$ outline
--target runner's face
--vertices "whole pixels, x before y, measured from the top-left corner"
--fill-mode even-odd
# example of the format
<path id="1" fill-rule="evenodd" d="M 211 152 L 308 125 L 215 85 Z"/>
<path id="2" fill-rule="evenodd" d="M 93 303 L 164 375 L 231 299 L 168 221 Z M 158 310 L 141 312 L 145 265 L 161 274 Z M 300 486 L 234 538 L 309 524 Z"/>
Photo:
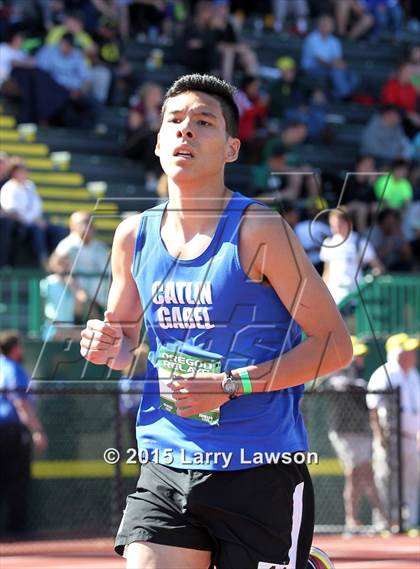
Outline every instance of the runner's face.
<path id="1" fill-rule="evenodd" d="M 167 176 L 177 183 L 190 182 L 218 176 L 222 173 L 226 162 L 232 162 L 237 159 L 240 143 L 238 139 L 232 137 L 227 134 L 225 121 L 220 103 L 212 96 L 199 92 L 187 92 L 172 98 L 167 101 L 155 152 L 160 158 L 162 167 Z"/>

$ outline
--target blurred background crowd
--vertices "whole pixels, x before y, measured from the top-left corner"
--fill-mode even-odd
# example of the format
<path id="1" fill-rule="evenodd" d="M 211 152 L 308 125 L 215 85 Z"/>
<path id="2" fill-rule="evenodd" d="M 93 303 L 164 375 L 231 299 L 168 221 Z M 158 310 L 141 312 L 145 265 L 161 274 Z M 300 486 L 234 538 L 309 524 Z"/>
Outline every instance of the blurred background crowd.
<path id="1" fill-rule="evenodd" d="M 240 118 L 239 137 L 242 143 L 239 161 L 226 168 L 226 184 L 232 189 L 261 200 L 280 211 L 294 230 L 356 334 L 359 330 L 352 320 L 358 281 L 369 272 L 374 277 L 400 275 L 402 285 L 418 291 L 420 254 L 420 3 L 415 0 L 203 0 L 0 0 L 0 328 L 16 328 L 26 337 L 54 340 L 78 339 L 80 325 L 89 317 L 102 317 L 109 283 L 109 254 L 113 232 L 122 217 L 153 206 L 167 197 L 167 185 L 154 149 L 164 91 L 179 75 L 196 72 L 215 74 L 235 84 Z M 377 321 L 383 328 L 363 330 L 368 341 L 376 333 L 386 338 L 400 332 L 418 333 L 418 298 L 395 293 L 389 305 L 389 315 Z M 353 488 L 374 475 L 366 470 L 368 450 L 359 479 L 354 461 L 346 481 L 346 524 L 359 524 Z M 351 392 L 360 378 L 360 369 L 350 381 L 332 381 L 328 388 Z M 337 439 L 338 427 L 331 443 L 345 464 L 353 450 L 342 449 L 343 436 Z M 418 422 L 420 413 L 417 375 L 406 397 L 418 406 L 413 412 Z M 367 497 L 382 517 L 382 528 L 391 525 L 374 490 Z M 38 446 L 45 451 L 46 441 L 38 440 L 43 427 L 34 419 Z M 133 416 L 136 406 L 127 394 L 125 413 Z M 418 511 L 411 511 L 410 528 L 418 523 Z M 365 428 L 368 432 L 368 410 L 364 403 Z M 407 369 L 415 370 L 415 359 Z M 402 317 L 390 318 L 400 310 Z"/>

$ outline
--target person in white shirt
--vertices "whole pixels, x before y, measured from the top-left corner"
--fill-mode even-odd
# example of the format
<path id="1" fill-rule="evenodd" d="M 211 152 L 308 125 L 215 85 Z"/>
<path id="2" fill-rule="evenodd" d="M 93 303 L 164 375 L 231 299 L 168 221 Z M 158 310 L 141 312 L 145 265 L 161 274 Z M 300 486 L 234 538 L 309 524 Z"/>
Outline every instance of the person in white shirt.
<path id="1" fill-rule="evenodd" d="M 17 162 L 11 166 L 9 173 L 10 178 L 0 189 L 0 206 L 2 213 L 15 222 L 17 239 L 18 244 L 29 244 L 39 265 L 47 270 L 48 264 L 48 254 L 57 244 L 67 232 L 65 228 L 48 222 L 43 216 L 42 200 L 38 194 L 35 185 L 29 178 L 29 171 L 23 163 Z"/>
<path id="2" fill-rule="evenodd" d="M 334 20 L 328 15 L 321 15 L 318 20 L 317 29 L 311 32 L 306 38 L 303 45 L 301 63 L 302 68 L 307 75 L 315 79 L 325 79 L 331 81 L 333 89 L 333 94 L 334 98 L 339 99 L 347 98 L 352 94 L 359 82 L 358 76 L 353 71 L 349 70 L 343 58 L 341 42 L 338 38 L 333 35 L 334 25 Z"/>
<path id="3" fill-rule="evenodd" d="M 22 45 L 24 37 L 21 31 L 16 27 L 11 27 L 6 34 L 5 42 L 0 43 L 0 86 L 2 89 L 8 81 L 11 73 L 14 67 L 30 67 L 34 65 L 34 60 L 25 53 L 22 49 Z"/>
<path id="4" fill-rule="evenodd" d="M 374 249 L 365 238 L 352 231 L 352 226 L 350 218 L 346 209 L 342 207 L 331 211 L 329 217 L 332 236 L 327 238 L 323 241 L 320 253 L 320 260 L 324 262 L 323 279 L 330 291 L 337 305 L 349 294 L 357 288 L 357 282 L 362 276 L 362 268 L 368 265 L 377 273 L 381 273 L 383 269 Z"/>
<path id="5" fill-rule="evenodd" d="M 394 391 L 399 388 L 400 392 L 401 459 L 402 482 L 403 514 L 405 529 L 416 528 L 419 524 L 420 450 L 420 375 L 417 369 L 417 350 L 420 345 L 420 341 L 403 333 L 389 337 L 385 346 L 387 353 L 387 362 L 373 373 L 368 384 L 368 391 Z M 387 395 L 370 393 L 366 398 L 369 411 L 374 440 L 373 449 L 373 464 L 378 492 L 390 514 L 391 523 L 396 523 L 398 514 L 395 507 L 395 484 L 389 484 L 392 471 L 391 457 L 389 457 L 390 438 L 395 424 L 395 408 Z"/>
<path id="6" fill-rule="evenodd" d="M 110 252 L 107 246 L 99 240 L 95 239 L 95 229 L 91 215 L 87 212 L 77 211 L 70 216 L 70 234 L 57 245 L 56 252 L 60 256 L 64 255 L 69 256 L 72 262 L 72 273 L 76 274 L 79 285 L 87 294 L 91 302 L 91 315 L 97 312 L 102 314 L 107 300 L 110 276 L 109 259 Z M 84 275 L 78 275 L 78 273 L 84 273 Z"/>
<path id="7" fill-rule="evenodd" d="M 10 179 L 2 186 L 0 193 L 0 206 L 3 214 L 15 222 L 18 236 L 18 241 L 28 240 L 32 245 L 37 260 L 44 268 L 47 266 L 48 250 L 48 245 L 46 231 L 47 227 L 47 223 L 42 216 L 42 201 L 36 190 L 35 184 L 28 177 L 28 172 L 23 163 L 17 163 L 12 166 L 9 172 Z"/>

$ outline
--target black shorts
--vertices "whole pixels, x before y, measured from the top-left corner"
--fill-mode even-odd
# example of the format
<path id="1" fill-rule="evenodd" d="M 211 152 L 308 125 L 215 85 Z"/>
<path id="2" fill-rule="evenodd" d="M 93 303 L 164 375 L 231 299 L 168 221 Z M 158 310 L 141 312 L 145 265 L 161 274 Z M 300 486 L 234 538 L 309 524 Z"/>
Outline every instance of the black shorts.
<path id="1" fill-rule="evenodd" d="M 151 462 L 143 466 L 135 493 L 128 496 L 125 511 L 115 540 L 115 551 L 123 556 L 125 546 L 135 541 L 148 541 L 159 544 L 211 551 L 212 561 L 210 568 L 215 566 L 219 569 L 259 569 L 273 566 L 277 569 L 306 569 L 307 562 L 312 541 L 314 522 L 314 500 L 312 483 L 306 465 L 280 463 L 233 471 L 211 471 L 179 469 Z"/>

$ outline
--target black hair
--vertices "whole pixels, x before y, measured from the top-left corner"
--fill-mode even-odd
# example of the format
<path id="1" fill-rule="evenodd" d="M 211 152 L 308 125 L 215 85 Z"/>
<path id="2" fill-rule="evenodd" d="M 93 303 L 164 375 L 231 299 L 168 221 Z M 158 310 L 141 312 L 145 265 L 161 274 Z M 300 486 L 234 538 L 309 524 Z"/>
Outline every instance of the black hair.
<path id="1" fill-rule="evenodd" d="M 60 41 L 64 41 L 68 43 L 69 45 L 74 46 L 75 44 L 75 40 L 74 36 L 71 32 L 67 32 L 62 36 Z"/>
<path id="2" fill-rule="evenodd" d="M 235 88 L 227 82 L 217 77 L 209 75 L 195 73 L 197 74 L 184 75 L 177 79 L 167 91 L 164 96 L 162 108 L 162 116 L 163 116 L 168 99 L 172 98 L 187 92 L 202 92 L 207 94 L 217 100 L 221 106 L 222 112 L 225 120 L 227 133 L 233 137 L 237 136 L 239 124 L 239 111 L 234 100 Z"/>
<path id="3" fill-rule="evenodd" d="M 397 158 L 399 159 L 395 159 L 391 164 L 391 170 L 395 170 L 395 169 L 404 167 L 409 169 L 410 165 L 409 161 L 403 158 Z"/>
<path id="4" fill-rule="evenodd" d="M 11 24 L 6 30 L 4 34 L 4 40 L 6 44 L 11 44 L 15 37 L 19 35 L 23 37 L 25 36 L 24 28 L 19 24 Z"/>
<path id="5" fill-rule="evenodd" d="M 397 220 L 401 219 L 400 218 L 399 213 L 397 210 L 389 208 L 385 208 L 380 211 L 377 217 L 377 222 L 380 226 L 388 217 L 393 217 Z"/>
<path id="6" fill-rule="evenodd" d="M 16 345 L 21 344 L 21 337 L 18 331 L 12 330 L 6 330 L 0 333 L 0 352 L 7 357 Z"/>
<path id="7" fill-rule="evenodd" d="M 395 112 L 401 116 L 401 112 L 400 108 L 394 105 L 390 104 L 385 104 L 387 105 L 383 105 L 380 109 L 380 113 L 383 114 L 389 112 Z"/>

